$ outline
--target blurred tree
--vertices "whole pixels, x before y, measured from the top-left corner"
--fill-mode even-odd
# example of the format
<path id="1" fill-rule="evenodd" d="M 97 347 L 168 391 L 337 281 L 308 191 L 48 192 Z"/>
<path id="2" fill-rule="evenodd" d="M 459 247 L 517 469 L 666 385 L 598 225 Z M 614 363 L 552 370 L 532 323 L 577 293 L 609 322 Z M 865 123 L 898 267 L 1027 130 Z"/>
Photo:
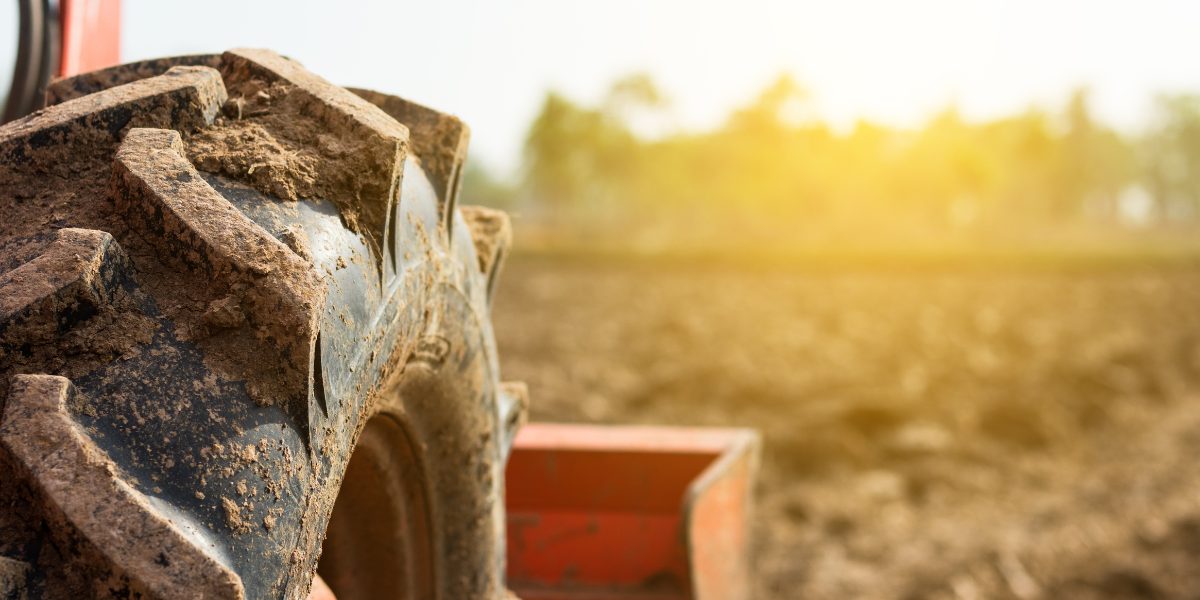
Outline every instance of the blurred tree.
<path id="1" fill-rule="evenodd" d="M 1098 123 L 1092 118 L 1086 89 L 1078 89 L 1072 95 L 1065 112 L 1066 132 L 1062 140 L 1055 187 L 1051 191 L 1056 215 L 1059 219 L 1090 215 L 1111 219 L 1116 219 L 1117 199 L 1136 174 L 1133 149 L 1112 130 Z"/>
<path id="2" fill-rule="evenodd" d="M 549 92 L 527 135 L 524 148 L 524 183 L 526 192 L 537 202 L 550 207 L 558 218 L 586 215 L 590 219 L 611 215 L 610 208 L 617 198 L 631 196 L 638 179 L 637 171 L 645 163 L 641 160 L 642 146 L 630 130 L 628 121 L 636 110 L 662 107 L 666 101 L 648 75 L 638 74 L 617 81 L 610 89 L 602 106 L 598 109 L 582 108 L 555 92 Z"/>
<path id="3" fill-rule="evenodd" d="M 630 112 L 640 109 L 665 107 L 668 103 L 667 99 L 659 90 L 649 75 L 644 73 L 630 75 L 618 80 L 611 86 L 604 103 L 604 109 L 606 113 L 620 121 L 627 121 Z"/>
<path id="4" fill-rule="evenodd" d="M 1168 221 L 1194 221 L 1200 208 L 1200 95 L 1165 95 L 1156 98 L 1153 124 L 1141 142 L 1143 178 L 1153 199 L 1158 217 Z"/>
<path id="5" fill-rule="evenodd" d="M 539 114 L 531 126 L 525 142 L 524 155 L 526 170 L 524 174 L 526 188 L 535 201 L 562 212 L 572 206 L 594 203 L 606 178 L 605 167 L 611 163 L 614 147 L 624 145 L 621 131 L 616 131 L 602 111 L 581 108 L 557 93 L 551 92 L 547 96 Z"/>
<path id="6" fill-rule="evenodd" d="M 806 90 L 797 84 L 789 74 L 783 74 L 759 95 L 755 103 L 748 107 L 734 112 L 731 116 L 727 126 L 729 130 L 740 130 L 751 131 L 759 134 L 784 130 L 798 125 L 810 96 Z"/>
<path id="7" fill-rule="evenodd" d="M 954 229 L 972 225 L 984 215 L 984 201 L 995 194 L 1001 175 L 1002 161 L 997 155 L 996 148 L 982 139 L 982 133 L 964 122 L 956 108 L 951 107 L 935 117 L 915 138 L 908 149 L 899 153 L 891 180 L 891 213 L 904 212 L 906 207 L 921 214 L 921 220 L 929 224 L 949 223 Z"/>
<path id="8" fill-rule="evenodd" d="M 647 75 L 636 75 L 617 81 L 597 107 L 581 106 L 550 92 L 526 139 L 521 195 L 559 221 L 606 235 L 640 239 L 647 230 L 657 238 L 706 243 L 792 243 L 798 240 L 916 241 L 939 235 L 1024 236 L 1032 230 L 1050 232 L 1079 220 L 1116 220 L 1117 200 L 1137 176 L 1134 151 L 1128 141 L 1092 117 L 1086 90 L 1077 90 L 1059 114 L 1036 109 L 985 123 L 969 123 L 951 106 L 917 130 L 905 131 L 861 120 L 848 134 L 837 134 L 813 115 L 809 94 L 788 75 L 781 76 L 715 131 L 677 133 L 656 139 L 641 139 L 632 132 L 631 115 L 665 106 L 665 99 Z M 1144 142 L 1147 178 L 1155 180 L 1156 197 L 1187 199 L 1162 201 L 1163 205 L 1187 205 L 1190 215 L 1200 209 L 1200 99 L 1161 100 L 1158 130 Z"/>
<path id="9" fill-rule="evenodd" d="M 461 202 L 465 204 L 478 205 L 510 211 L 517 209 L 517 194 L 515 188 L 493 177 L 490 171 L 483 166 L 476 160 L 468 160 L 464 174 L 461 193 Z"/>

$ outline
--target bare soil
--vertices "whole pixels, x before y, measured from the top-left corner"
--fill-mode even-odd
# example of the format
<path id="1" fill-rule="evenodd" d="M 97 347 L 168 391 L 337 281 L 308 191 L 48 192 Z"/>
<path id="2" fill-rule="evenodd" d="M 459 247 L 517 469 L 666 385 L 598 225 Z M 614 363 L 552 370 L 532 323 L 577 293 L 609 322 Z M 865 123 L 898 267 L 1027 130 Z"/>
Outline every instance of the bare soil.
<path id="1" fill-rule="evenodd" d="M 955 268 L 830 270 L 568 262 L 520 257 L 508 262 L 493 311 L 504 377 L 529 383 L 533 420 L 756 426 L 766 439 L 754 524 L 758 599 L 1200 598 L 1200 483 L 1195 466 L 1200 455 L 1200 268 L 1165 267 L 990 269 Z"/>

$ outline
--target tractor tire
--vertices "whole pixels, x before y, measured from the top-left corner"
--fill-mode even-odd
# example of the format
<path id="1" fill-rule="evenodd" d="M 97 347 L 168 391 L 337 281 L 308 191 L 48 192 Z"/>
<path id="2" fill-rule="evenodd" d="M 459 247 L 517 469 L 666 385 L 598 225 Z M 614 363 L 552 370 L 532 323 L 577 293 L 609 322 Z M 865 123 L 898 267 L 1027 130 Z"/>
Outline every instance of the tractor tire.
<path id="1" fill-rule="evenodd" d="M 47 108 L 0 128 L 0 598 L 304 599 L 318 570 L 340 600 L 375 598 L 504 599 L 504 463 L 527 404 L 522 384 L 501 384 L 489 312 L 497 273 L 511 239 L 504 213 L 455 205 L 469 132 L 459 120 L 392 96 L 337 87 L 270 51 L 239 50 L 134 63 L 54 82 L 47 91 Z"/>

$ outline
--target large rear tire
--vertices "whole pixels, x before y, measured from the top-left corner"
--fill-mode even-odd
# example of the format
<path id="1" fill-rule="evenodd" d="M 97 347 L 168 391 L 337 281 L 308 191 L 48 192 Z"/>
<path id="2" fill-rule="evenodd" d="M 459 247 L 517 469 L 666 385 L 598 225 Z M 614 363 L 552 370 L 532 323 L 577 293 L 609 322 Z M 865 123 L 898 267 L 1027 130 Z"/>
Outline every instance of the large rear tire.
<path id="1" fill-rule="evenodd" d="M 225 53 L 136 63 L 57 82 L 47 92 L 49 108 L 0 128 L 0 362 L 0 598 L 305 598 L 317 568 L 339 598 L 503 598 L 503 463 L 526 406 L 521 385 L 500 385 L 488 310 L 510 231 L 502 212 L 454 206 L 469 131 L 459 120 L 393 97 L 334 86 L 270 51 L 236 49 Z"/>

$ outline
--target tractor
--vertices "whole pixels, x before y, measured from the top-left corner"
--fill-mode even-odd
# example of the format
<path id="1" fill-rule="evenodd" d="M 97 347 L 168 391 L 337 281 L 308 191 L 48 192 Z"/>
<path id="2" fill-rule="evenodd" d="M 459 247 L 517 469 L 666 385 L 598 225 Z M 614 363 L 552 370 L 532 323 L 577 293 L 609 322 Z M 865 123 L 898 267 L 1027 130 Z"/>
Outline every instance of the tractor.
<path id="1" fill-rule="evenodd" d="M 747 533 L 760 441 L 752 430 L 527 423 L 528 392 L 522 383 L 502 382 L 489 311 L 513 237 L 506 213 L 458 203 L 470 131 L 462 120 L 388 93 L 335 85 L 276 52 L 249 48 L 119 63 L 120 5 L 117 0 L 20 0 L 19 51 L 0 136 L 0 598 L 410 599 L 739 599 L 749 597 L 750 541 Z"/>

